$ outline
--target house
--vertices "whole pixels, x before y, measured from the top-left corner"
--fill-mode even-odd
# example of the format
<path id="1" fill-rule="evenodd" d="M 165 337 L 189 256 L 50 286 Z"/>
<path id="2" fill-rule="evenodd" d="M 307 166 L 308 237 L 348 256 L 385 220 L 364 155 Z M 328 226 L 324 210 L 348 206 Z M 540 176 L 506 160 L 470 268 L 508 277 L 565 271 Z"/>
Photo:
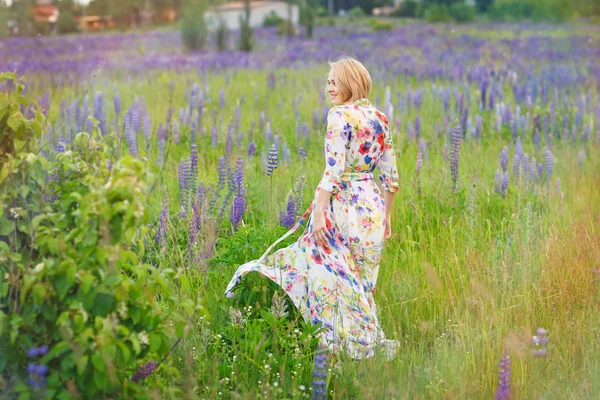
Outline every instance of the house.
<path id="1" fill-rule="evenodd" d="M 40 22 L 47 22 L 53 26 L 58 20 L 59 15 L 59 11 L 57 7 L 53 5 L 51 0 L 38 0 L 33 7 L 33 16 L 35 21 Z"/>
<path id="2" fill-rule="evenodd" d="M 215 26 L 218 17 L 223 18 L 229 30 L 238 30 L 240 26 L 240 16 L 244 17 L 244 2 L 236 1 L 223 3 L 219 6 L 209 8 L 205 14 L 205 18 L 209 21 L 209 25 Z M 261 27 L 266 16 L 273 12 L 283 19 L 288 19 L 288 11 L 289 3 L 282 1 L 268 1 L 260 0 L 250 2 L 251 9 L 250 20 L 249 22 L 251 27 Z M 299 8 L 297 4 L 291 4 L 291 20 L 293 24 L 298 25 L 299 17 Z"/>

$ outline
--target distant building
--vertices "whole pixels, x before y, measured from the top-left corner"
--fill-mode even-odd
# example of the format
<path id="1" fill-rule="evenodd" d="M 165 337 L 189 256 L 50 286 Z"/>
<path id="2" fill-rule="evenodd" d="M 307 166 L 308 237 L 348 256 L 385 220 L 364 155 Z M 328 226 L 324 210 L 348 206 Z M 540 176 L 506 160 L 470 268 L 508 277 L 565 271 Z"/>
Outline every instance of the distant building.
<path id="1" fill-rule="evenodd" d="M 249 22 L 251 27 L 258 27 L 262 25 L 266 16 L 273 12 L 283 19 L 288 19 L 288 3 L 281 1 L 253 1 L 250 3 L 251 9 L 251 13 Z M 216 21 L 216 17 L 222 16 L 229 30 L 237 30 L 240 26 L 240 16 L 244 17 L 244 3 L 239 1 L 228 2 L 216 7 L 212 7 L 205 13 L 205 17 L 210 21 L 211 19 Z M 293 24 L 298 25 L 299 19 L 299 6 L 294 3 L 291 7 L 291 20 Z"/>

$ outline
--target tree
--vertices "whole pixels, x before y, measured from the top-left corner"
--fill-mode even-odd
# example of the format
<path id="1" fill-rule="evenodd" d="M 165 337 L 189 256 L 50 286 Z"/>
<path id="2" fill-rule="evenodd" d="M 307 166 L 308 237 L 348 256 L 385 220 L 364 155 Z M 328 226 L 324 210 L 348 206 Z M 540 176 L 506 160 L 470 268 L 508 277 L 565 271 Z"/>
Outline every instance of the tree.
<path id="1" fill-rule="evenodd" d="M 494 0 L 475 0 L 476 6 L 478 10 L 480 13 L 484 13 L 488 11 L 493 5 L 494 4 Z"/>
<path id="2" fill-rule="evenodd" d="M 252 50 L 254 43 L 253 35 L 253 31 L 250 25 L 251 8 L 250 1 L 252 0 L 244 0 L 244 16 L 240 15 L 240 31 L 239 49 L 242 51 L 246 51 L 248 52 Z"/>

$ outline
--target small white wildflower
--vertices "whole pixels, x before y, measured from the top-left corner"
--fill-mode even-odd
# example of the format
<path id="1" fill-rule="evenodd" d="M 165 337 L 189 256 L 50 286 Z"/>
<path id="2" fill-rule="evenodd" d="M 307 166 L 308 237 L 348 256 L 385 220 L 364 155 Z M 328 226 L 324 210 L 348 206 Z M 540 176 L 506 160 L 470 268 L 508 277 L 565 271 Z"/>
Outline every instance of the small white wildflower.
<path id="1" fill-rule="evenodd" d="M 299 388 L 302 392 L 303 391 L 307 388 L 303 385 L 300 385 Z"/>
<path id="2" fill-rule="evenodd" d="M 278 382 L 274 382 L 273 385 L 273 386 L 277 387 L 278 386 Z"/>
<path id="3" fill-rule="evenodd" d="M 138 334 L 138 335 L 140 342 L 145 345 L 149 345 L 149 338 L 146 332 L 144 331 L 143 331 Z"/>

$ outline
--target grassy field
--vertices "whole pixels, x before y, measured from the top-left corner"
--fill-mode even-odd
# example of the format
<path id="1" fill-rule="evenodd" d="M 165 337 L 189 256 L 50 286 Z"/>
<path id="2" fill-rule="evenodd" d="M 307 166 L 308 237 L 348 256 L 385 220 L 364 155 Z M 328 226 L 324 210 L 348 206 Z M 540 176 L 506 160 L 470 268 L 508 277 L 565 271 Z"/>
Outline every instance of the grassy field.
<path id="1" fill-rule="evenodd" d="M 288 302 L 288 316 L 278 319 L 271 311 L 271 298 L 278 288 L 257 276 L 248 276 L 234 302 L 222 294 L 236 267 L 259 256 L 286 231 L 279 218 L 298 179 L 306 179 L 297 214 L 308 208 L 323 170 L 324 115 L 329 106 L 321 96 L 326 80 L 327 62 L 343 54 L 356 55 L 370 69 L 374 84 L 371 99 L 392 121 L 401 187 L 396 196 L 392 216 L 393 237 L 386 243 L 375 296 L 385 333 L 402 344 L 395 360 L 386 362 L 383 356 L 357 362 L 341 355 L 327 368 L 328 399 L 491 399 L 498 388 L 500 357 L 510 355 L 510 395 L 509 399 L 592 399 L 600 397 L 600 318 L 600 127 L 598 32 L 561 27 L 551 32 L 539 26 L 520 26 L 521 34 L 515 36 L 512 25 L 450 27 L 404 25 L 389 33 L 364 31 L 349 39 L 337 28 L 319 28 L 316 41 L 277 38 L 271 30 L 259 31 L 259 49 L 248 58 L 235 52 L 180 55 L 177 47 L 161 47 L 175 38 L 121 40 L 107 49 L 89 51 L 107 61 L 108 67 L 59 71 L 53 85 L 42 71 L 30 69 L 28 94 L 41 98 L 47 93 L 49 130 L 43 141 L 53 153 L 59 138 L 68 147 L 76 131 L 85 129 L 87 113 L 105 122 L 105 134 L 115 131 L 122 144 L 121 152 L 135 154 L 157 178 L 146 198 L 154 216 L 143 257 L 145 263 L 175 270 L 187 280 L 170 282 L 172 292 L 203 304 L 206 314 L 196 316 L 170 358 L 146 380 L 149 397 L 202 399 L 313 398 L 314 327 L 306 326 Z M 230 219 L 236 165 L 243 165 L 245 208 L 240 224 Z M 198 176 L 182 179 L 194 143 L 197 150 Z M 279 161 L 272 177 L 266 176 L 267 158 L 275 139 Z M 507 146 L 506 188 L 495 182 L 495 172 L 502 173 L 500 153 Z M 548 339 L 541 356 L 533 341 L 539 327 L 546 330 Z M 166 231 L 166 247 L 152 241 L 160 224 Z M 122 122 L 132 115 L 140 115 L 137 129 Z M 462 131 L 459 149 L 451 139 L 454 127 Z M 199 216 L 202 221 L 194 235 L 190 231 L 190 220 Z M 456 182 L 450 169 L 452 159 L 459 164 Z M 278 247 L 291 244 L 301 234 L 302 228 Z M 169 219 L 159 222 L 167 198 Z M 423 169 L 416 171 L 417 153 L 422 153 Z M 123 69 L 116 68 L 117 56 L 123 59 Z M 202 114 L 198 114 L 198 97 L 203 99 Z M 488 90 L 482 102 L 482 81 Z"/>

